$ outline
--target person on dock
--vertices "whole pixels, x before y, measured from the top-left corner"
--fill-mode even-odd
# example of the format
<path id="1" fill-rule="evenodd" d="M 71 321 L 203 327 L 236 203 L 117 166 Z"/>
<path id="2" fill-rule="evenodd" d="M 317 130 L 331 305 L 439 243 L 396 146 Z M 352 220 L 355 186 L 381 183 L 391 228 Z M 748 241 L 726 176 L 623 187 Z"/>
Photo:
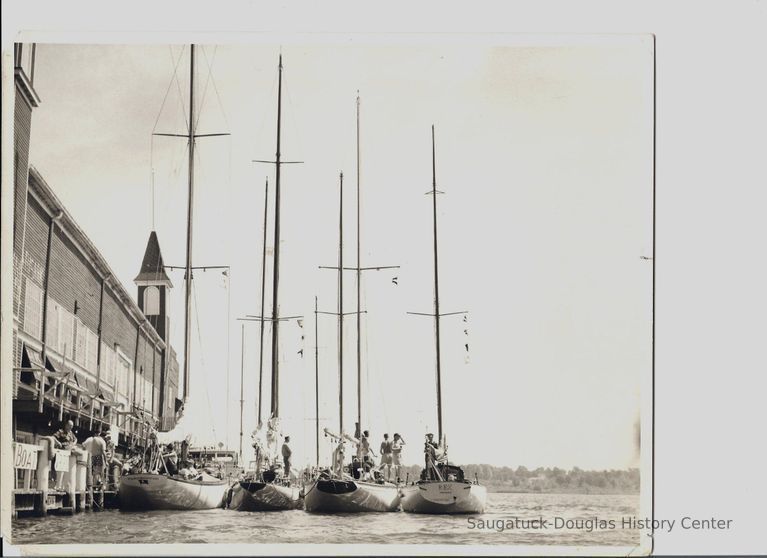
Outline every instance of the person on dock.
<path id="1" fill-rule="evenodd" d="M 67 420 L 64 424 L 53 436 L 56 441 L 56 447 L 61 449 L 68 450 L 74 447 L 77 443 L 77 438 L 73 431 L 74 424 L 72 420 Z"/>
<path id="2" fill-rule="evenodd" d="M 89 437 L 83 442 L 82 446 L 90 455 L 91 486 L 101 486 L 104 479 L 104 455 L 106 451 L 106 442 L 103 437 L 103 432 L 101 434 Z"/>
<path id="3" fill-rule="evenodd" d="M 287 479 L 290 477 L 291 467 L 291 461 L 292 451 L 289 445 L 290 437 L 286 436 L 283 444 L 281 449 L 281 453 L 283 458 L 284 470 L 284 475 Z"/>
<path id="4" fill-rule="evenodd" d="M 114 489 L 117 485 L 119 479 L 119 475 L 123 465 L 121 460 L 117 459 L 115 451 L 115 444 L 111 437 L 110 433 L 107 431 L 104 437 L 106 444 L 106 448 L 104 456 L 106 471 L 106 484 L 109 489 Z"/>
<path id="5" fill-rule="evenodd" d="M 400 479 L 401 459 L 402 449 L 405 444 L 404 440 L 399 433 L 395 433 L 393 437 L 392 446 L 392 465 L 394 469 L 394 477 L 398 483 Z"/>
<path id="6" fill-rule="evenodd" d="M 393 444 L 389 439 L 388 433 L 384 433 L 382 442 L 380 446 L 381 458 L 381 464 L 380 466 L 384 473 L 386 481 L 389 482 L 391 477 Z"/>
<path id="7" fill-rule="evenodd" d="M 72 420 L 67 420 L 59 430 L 53 434 L 56 449 L 70 450 L 76 446 L 77 442 L 77 438 L 73 431 L 74 424 Z M 62 471 L 56 471 L 55 490 L 63 490 L 64 472 Z"/>

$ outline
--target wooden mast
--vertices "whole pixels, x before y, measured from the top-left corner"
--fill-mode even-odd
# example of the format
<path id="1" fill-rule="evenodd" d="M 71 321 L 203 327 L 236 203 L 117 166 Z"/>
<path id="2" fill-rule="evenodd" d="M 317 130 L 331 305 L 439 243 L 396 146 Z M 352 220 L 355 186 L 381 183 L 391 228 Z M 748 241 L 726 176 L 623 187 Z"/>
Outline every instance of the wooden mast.
<path id="1" fill-rule="evenodd" d="M 319 434 L 320 430 L 319 425 L 320 420 L 319 413 L 319 375 L 318 352 L 318 299 L 315 295 L 315 405 L 316 427 L 316 467 L 319 467 L 319 452 L 320 438 Z"/>
<path id="2" fill-rule="evenodd" d="M 436 201 L 437 192 L 436 187 L 435 141 L 434 125 L 432 125 L 432 160 L 433 182 L 432 194 L 433 198 L 433 235 L 434 257 L 434 306 L 435 328 L 436 352 L 436 376 L 437 398 L 438 432 L 438 443 L 441 443 L 443 432 L 442 413 L 441 390 L 441 369 L 440 346 L 440 320 L 439 297 L 438 266 L 437 214 Z"/>
<path id="3" fill-rule="evenodd" d="M 362 383 L 361 362 L 361 272 L 360 249 L 361 244 L 360 235 L 360 101 L 359 92 L 357 92 L 356 105 L 356 171 L 357 205 L 356 209 L 357 213 L 357 238 L 356 253 L 357 257 L 356 272 L 356 341 L 357 363 L 357 425 L 361 434 L 363 430 L 361 408 L 362 410 L 362 391 L 361 387 Z"/>
<path id="4" fill-rule="evenodd" d="M 183 387 L 183 402 L 187 402 L 189 397 L 190 339 L 192 264 L 192 232 L 194 181 L 194 158 L 195 136 L 194 99 L 195 85 L 194 81 L 195 59 L 195 45 L 192 43 L 190 59 L 190 90 L 188 136 L 188 200 L 185 279 L 185 309 L 184 342 Z"/>
<path id="5" fill-rule="evenodd" d="M 343 423 L 343 315 L 343 250 L 343 174 L 341 171 L 340 176 L 339 199 L 339 243 L 338 266 L 338 358 L 339 380 L 339 435 L 342 437 L 344 432 Z"/>
<path id="6" fill-rule="evenodd" d="M 268 190 L 269 188 L 267 177 L 266 182 L 264 204 L 263 246 L 262 257 L 261 297 L 260 343 L 259 360 L 259 372 L 258 389 L 257 408 L 258 426 L 262 425 L 262 396 L 263 374 L 264 333 L 265 327 L 265 293 L 266 271 L 267 233 Z"/>
<path id="7" fill-rule="evenodd" d="M 240 418 L 239 441 L 239 457 L 240 463 L 242 463 L 243 453 L 243 423 L 244 401 L 244 372 L 245 350 L 245 325 L 244 322 L 241 326 L 241 361 L 240 396 Z"/>
<path id="8" fill-rule="evenodd" d="M 279 61 L 277 124 L 277 137 L 275 167 L 275 204 L 274 247 L 273 292 L 272 315 L 272 367 L 271 390 L 271 415 L 276 418 L 279 414 L 279 304 L 278 294 L 279 272 L 280 237 L 280 173 L 281 169 L 280 158 L 281 118 L 282 62 L 282 57 L 280 53 Z"/>

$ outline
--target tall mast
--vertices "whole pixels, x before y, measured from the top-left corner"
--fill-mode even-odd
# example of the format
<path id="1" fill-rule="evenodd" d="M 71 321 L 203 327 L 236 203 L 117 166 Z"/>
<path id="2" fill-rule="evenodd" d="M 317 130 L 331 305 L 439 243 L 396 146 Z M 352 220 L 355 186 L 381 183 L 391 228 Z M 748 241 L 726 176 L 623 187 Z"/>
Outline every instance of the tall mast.
<path id="1" fill-rule="evenodd" d="M 260 345 L 259 360 L 259 372 L 257 409 L 258 425 L 262 425 L 262 396 L 263 374 L 264 333 L 265 327 L 265 284 L 266 278 L 267 226 L 268 196 L 268 177 L 266 181 L 264 205 L 263 245 L 262 260 L 261 295 Z"/>
<path id="2" fill-rule="evenodd" d="M 281 169 L 280 158 L 281 116 L 282 62 L 282 57 L 280 53 L 279 61 L 278 97 L 277 118 L 277 137 L 275 167 L 276 184 L 275 189 L 275 213 L 274 246 L 273 291 L 272 316 L 272 370 L 271 393 L 271 415 L 277 418 L 279 411 L 279 362 L 278 323 L 279 310 L 278 295 L 280 240 L 280 173 Z"/>
<path id="3" fill-rule="evenodd" d="M 319 415 L 319 375 L 318 352 L 318 300 L 316 295 L 315 298 L 315 405 L 316 427 L 316 466 L 319 467 L 319 446 L 320 442 L 319 429 L 319 424 L 320 420 Z"/>
<path id="4" fill-rule="evenodd" d="M 185 313 L 184 336 L 183 385 L 183 402 L 187 403 L 189 396 L 189 372 L 191 304 L 192 262 L 192 232 L 194 181 L 194 157 L 195 135 L 194 100 L 195 85 L 194 81 L 195 59 L 195 45 L 192 43 L 190 53 L 190 90 L 188 136 L 188 200 L 187 223 L 185 280 Z"/>
<path id="5" fill-rule="evenodd" d="M 361 433 L 363 429 L 362 424 L 362 391 L 361 387 L 362 383 L 361 362 L 361 272 L 360 249 L 361 244 L 360 233 L 360 98 L 358 92 L 356 100 L 356 142 L 357 206 L 357 245 L 356 285 L 357 287 L 356 298 L 357 305 L 356 310 L 356 339 L 357 361 L 357 422 Z"/>
<path id="6" fill-rule="evenodd" d="M 440 444 L 443 432 L 442 427 L 441 381 L 440 337 L 439 283 L 438 282 L 438 246 L 437 235 L 436 176 L 434 126 L 432 124 L 432 160 L 433 182 L 432 196 L 433 198 L 433 234 L 434 256 L 434 306 L 435 328 L 436 350 L 436 376 L 437 398 L 438 430 L 438 438 Z"/>
<path id="7" fill-rule="evenodd" d="M 241 364 L 240 399 L 240 419 L 239 442 L 239 459 L 242 463 L 243 453 L 243 422 L 244 400 L 244 368 L 245 346 L 245 326 L 244 322 L 241 326 Z"/>
<path id="8" fill-rule="evenodd" d="M 343 425 L 343 325 L 343 224 L 343 174 L 341 171 L 340 176 L 339 201 L 339 244 L 338 267 L 338 356 L 339 378 L 339 435 L 343 435 L 344 430 Z"/>

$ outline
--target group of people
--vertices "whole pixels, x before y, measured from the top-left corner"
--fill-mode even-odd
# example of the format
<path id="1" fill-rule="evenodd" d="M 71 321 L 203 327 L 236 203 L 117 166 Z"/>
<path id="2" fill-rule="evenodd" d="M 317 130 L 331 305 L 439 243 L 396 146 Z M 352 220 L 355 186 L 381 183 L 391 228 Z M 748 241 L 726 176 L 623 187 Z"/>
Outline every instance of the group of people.
<path id="1" fill-rule="evenodd" d="M 389 482 L 394 478 L 396 480 L 400 479 L 401 456 L 405 442 L 399 433 L 395 433 L 390 440 L 388 433 L 384 433 L 379 449 L 380 453 L 380 462 L 377 466 L 375 460 L 379 455 L 371 448 L 370 439 L 370 434 L 368 430 L 364 430 L 358 439 L 344 434 L 340 439 L 333 453 L 333 472 L 338 476 L 342 476 L 345 453 L 345 440 L 349 441 L 355 445 L 356 449 L 355 455 L 352 461 L 351 472 L 354 478 L 366 480 L 379 480 Z"/>
<path id="2" fill-rule="evenodd" d="M 109 483 L 110 472 L 114 466 L 122 467 L 123 463 L 115 456 L 115 445 L 108 430 L 104 430 L 89 437 L 78 447 L 78 442 L 74 430 L 74 424 L 72 420 L 68 420 L 53 435 L 55 449 L 72 450 L 76 452 L 80 449 L 87 451 L 90 456 L 88 480 L 91 487 L 104 487 L 115 482 Z M 56 472 L 55 490 L 63 490 L 64 472 Z"/>

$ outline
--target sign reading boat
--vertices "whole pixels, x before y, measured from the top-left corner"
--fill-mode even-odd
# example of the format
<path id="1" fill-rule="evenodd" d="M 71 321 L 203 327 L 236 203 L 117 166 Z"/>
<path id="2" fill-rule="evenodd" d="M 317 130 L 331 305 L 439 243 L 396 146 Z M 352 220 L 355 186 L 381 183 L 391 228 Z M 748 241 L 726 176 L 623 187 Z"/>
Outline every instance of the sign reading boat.
<path id="1" fill-rule="evenodd" d="M 33 470 L 37 468 L 37 452 L 41 450 L 41 447 L 34 445 L 19 443 L 14 443 L 14 469 Z"/>

